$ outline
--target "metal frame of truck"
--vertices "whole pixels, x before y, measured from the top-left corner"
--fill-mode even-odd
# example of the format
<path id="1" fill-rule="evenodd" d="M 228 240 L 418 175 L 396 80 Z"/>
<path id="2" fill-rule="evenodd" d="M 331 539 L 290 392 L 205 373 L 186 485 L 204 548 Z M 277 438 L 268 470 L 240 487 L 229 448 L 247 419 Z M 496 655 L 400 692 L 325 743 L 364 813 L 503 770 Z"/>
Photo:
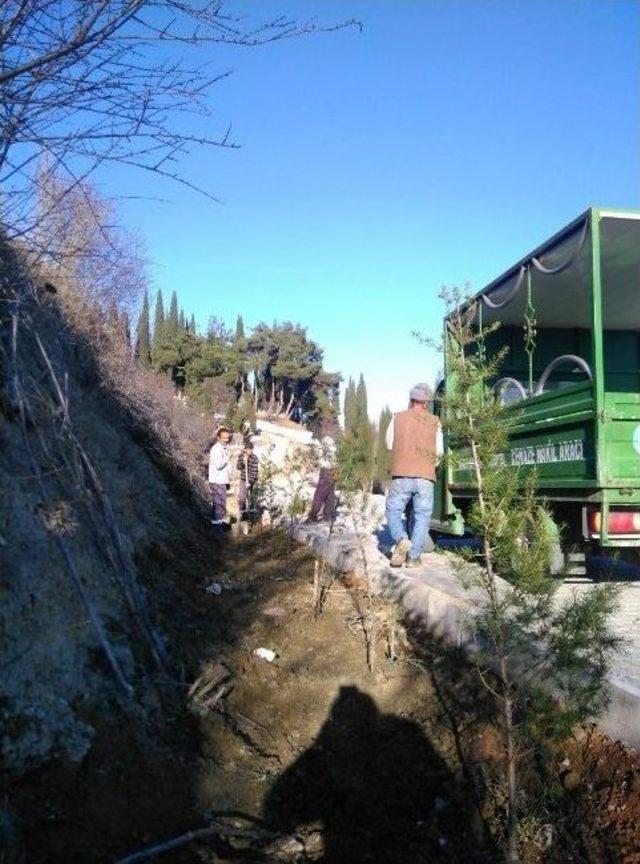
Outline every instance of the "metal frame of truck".
<path id="1" fill-rule="evenodd" d="M 515 345 L 515 371 L 507 369 L 505 380 L 519 398 L 507 409 L 514 424 L 505 460 L 524 472 L 536 466 L 540 492 L 562 523 L 596 546 L 640 546 L 640 212 L 592 207 L 479 292 L 466 305 L 478 330 L 477 350 L 489 355 L 511 338 Z M 449 465 L 437 479 L 432 528 L 458 536 L 464 533 L 464 506 L 475 493 L 472 473 L 462 465 L 455 469 Z M 570 349 L 560 351 L 561 363 L 547 364 L 541 393 L 535 391 L 543 373 L 540 365 L 565 339 Z M 497 334 L 485 340 L 482 329 L 497 320 L 502 324 Z M 452 386 L 445 369 L 444 388 Z M 579 371 L 566 372 L 572 361 Z M 517 345 L 517 332 L 522 333 L 522 345 Z M 445 427 L 445 449 L 449 448 Z"/>

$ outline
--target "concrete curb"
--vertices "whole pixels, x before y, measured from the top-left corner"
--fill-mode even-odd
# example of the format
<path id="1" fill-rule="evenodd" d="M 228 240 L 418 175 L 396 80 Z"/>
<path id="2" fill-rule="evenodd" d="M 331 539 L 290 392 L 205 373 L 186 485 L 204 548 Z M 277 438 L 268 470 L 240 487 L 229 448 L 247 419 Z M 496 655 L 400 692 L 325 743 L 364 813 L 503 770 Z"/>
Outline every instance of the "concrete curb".
<path id="1" fill-rule="evenodd" d="M 478 648 L 475 634 L 473 593 L 465 589 L 455 577 L 452 567 L 452 560 L 449 554 L 429 556 L 421 570 L 411 571 L 390 567 L 388 560 L 380 550 L 375 535 L 366 536 L 360 542 L 353 533 L 338 527 L 330 535 L 328 526 L 320 524 L 311 525 L 291 523 L 289 529 L 296 540 L 307 545 L 339 573 L 354 572 L 362 576 L 368 576 L 374 591 L 391 600 L 412 615 L 420 617 L 421 623 L 436 636 L 445 639 L 451 644 L 472 652 Z M 614 664 L 609 677 L 610 702 L 597 723 L 605 733 L 633 748 L 640 749 L 640 687 L 621 672 Z M 367 562 L 365 574 L 364 556 Z"/>

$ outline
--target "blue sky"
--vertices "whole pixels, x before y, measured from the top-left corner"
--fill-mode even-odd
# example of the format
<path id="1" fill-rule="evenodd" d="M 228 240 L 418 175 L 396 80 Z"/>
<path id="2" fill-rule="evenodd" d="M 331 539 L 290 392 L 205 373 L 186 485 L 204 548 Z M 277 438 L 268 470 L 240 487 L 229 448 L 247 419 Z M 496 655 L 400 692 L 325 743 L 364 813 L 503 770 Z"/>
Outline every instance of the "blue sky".
<path id="1" fill-rule="evenodd" d="M 263 0 L 229 4 L 229 8 L 268 18 L 281 13 L 330 21 L 357 16 L 364 27 L 251 49 L 203 49 L 202 58 L 235 73 L 212 90 L 213 118 L 198 119 L 193 127 L 219 133 L 229 122 L 240 150 L 195 150 L 181 166 L 182 174 L 221 198 L 221 205 L 171 184 L 119 170 L 99 179 L 103 191 L 169 199 L 165 203 L 126 199 L 121 206 L 125 221 L 144 235 L 152 262 L 153 287 L 177 291 L 185 311 L 203 325 L 212 313 L 232 324 L 240 311 L 247 325 L 272 319 L 300 321 L 325 349 L 326 366 L 347 376 L 365 373 L 372 417 L 387 403 L 395 410 L 403 408 L 411 383 L 433 378 L 441 361 L 412 338 L 413 329 L 438 335 L 443 312 L 438 296 L 440 285 L 470 283 L 476 290 L 591 204 L 636 207 L 640 204 L 640 4 L 634 0 L 340 0 Z"/>

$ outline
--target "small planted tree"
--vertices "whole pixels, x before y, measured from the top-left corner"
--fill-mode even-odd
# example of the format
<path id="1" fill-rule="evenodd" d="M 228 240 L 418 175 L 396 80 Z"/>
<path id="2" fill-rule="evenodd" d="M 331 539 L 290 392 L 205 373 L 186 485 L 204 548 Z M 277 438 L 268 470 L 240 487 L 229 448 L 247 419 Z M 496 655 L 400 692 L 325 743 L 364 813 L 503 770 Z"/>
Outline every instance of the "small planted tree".
<path id="1" fill-rule="evenodd" d="M 367 666 L 371 672 L 375 668 L 377 645 L 381 635 L 386 634 L 390 657 L 394 654 L 395 617 L 389 620 L 388 606 L 377 603 L 374 597 L 373 575 L 371 568 L 374 559 L 377 555 L 377 545 L 372 540 L 372 535 L 379 516 L 372 496 L 362 483 L 362 451 L 358 438 L 346 431 L 338 443 L 336 466 L 338 499 L 345 527 L 352 533 L 355 544 L 356 558 L 353 568 L 362 575 L 363 596 L 359 599 L 356 591 L 352 592 L 355 616 L 349 625 L 361 630 L 364 640 Z"/>
<path id="2" fill-rule="evenodd" d="M 557 596 L 559 580 L 551 576 L 549 563 L 555 541 L 550 512 L 537 493 L 535 474 L 507 464 L 504 457 L 515 410 L 503 407 L 489 385 L 496 379 L 503 354 L 486 360 L 477 349 L 477 332 L 472 326 L 475 310 L 456 289 L 442 292 L 449 311 L 444 350 L 447 368 L 447 387 L 442 407 L 453 466 L 468 472 L 477 494 L 467 516 L 468 524 L 482 541 L 483 564 L 461 563 L 459 574 L 476 599 L 475 620 L 478 651 L 474 656 L 480 678 L 494 696 L 503 733 L 505 776 L 508 806 L 505 830 L 508 861 L 519 862 L 518 824 L 527 807 L 519 772 L 522 755 L 568 733 L 578 722 L 597 715 L 606 702 L 606 674 L 612 654 L 621 647 L 621 640 L 609 630 L 609 619 L 617 604 L 616 589 L 608 585 L 595 586 L 588 591 L 561 601 Z"/>

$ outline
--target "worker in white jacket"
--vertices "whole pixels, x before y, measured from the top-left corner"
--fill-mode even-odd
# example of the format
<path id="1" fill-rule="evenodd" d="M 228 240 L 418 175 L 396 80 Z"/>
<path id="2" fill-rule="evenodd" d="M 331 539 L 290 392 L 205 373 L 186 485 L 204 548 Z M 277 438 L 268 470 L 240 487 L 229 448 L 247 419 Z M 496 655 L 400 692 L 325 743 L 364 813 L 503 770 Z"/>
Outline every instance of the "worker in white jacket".
<path id="1" fill-rule="evenodd" d="M 220 532 L 227 521 L 227 512 L 226 501 L 230 480 L 230 458 L 229 445 L 232 435 L 231 431 L 225 426 L 219 426 L 216 432 L 216 439 L 210 451 L 209 461 L 208 478 L 212 493 L 213 513 L 212 523 Z"/>

